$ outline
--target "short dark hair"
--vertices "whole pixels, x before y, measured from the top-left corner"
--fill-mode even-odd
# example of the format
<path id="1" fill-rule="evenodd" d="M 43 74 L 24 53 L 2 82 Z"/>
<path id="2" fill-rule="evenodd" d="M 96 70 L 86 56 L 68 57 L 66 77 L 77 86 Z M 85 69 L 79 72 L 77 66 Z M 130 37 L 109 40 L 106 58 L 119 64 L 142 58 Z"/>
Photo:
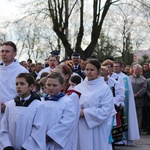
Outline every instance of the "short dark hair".
<path id="1" fill-rule="evenodd" d="M 114 64 L 119 64 L 121 68 L 122 66 L 123 68 L 123 65 L 121 61 L 115 61 Z"/>
<path id="2" fill-rule="evenodd" d="M 8 47 L 8 45 L 12 47 L 14 52 L 17 52 L 17 49 L 16 44 L 11 41 L 7 41 L 3 43 L 2 42 L 2 46 L 7 45 Z"/>
<path id="3" fill-rule="evenodd" d="M 64 83 L 64 79 L 60 73 L 58 72 L 52 72 L 47 76 L 47 80 L 49 78 L 58 79 L 59 83 L 62 85 Z"/>
<path id="4" fill-rule="evenodd" d="M 81 84 L 81 77 L 77 75 L 74 75 L 70 77 L 70 81 L 76 84 L 77 86 L 80 82 Z"/>
<path id="5" fill-rule="evenodd" d="M 41 65 L 43 64 L 39 62 L 35 64 L 37 65 L 35 66 Z"/>
<path id="6" fill-rule="evenodd" d="M 50 74 L 47 72 L 42 72 L 42 73 L 40 77 L 41 78 L 46 77 Z"/>
<path id="7" fill-rule="evenodd" d="M 29 73 L 20 73 L 16 78 L 16 79 L 19 78 L 24 78 L 29 85 L 30 86 L 32 84 L 34 84 L 34 80 L 33 76 Z"/>
<path id="8" fill-rule="evenodd" d="M 58 63 L 59 61 L 59 56 L 57 56 L 53 54 L 51 54 L 48 58 L 49 61 L 50 57 L 55 57 Z"/>
<path id="9" fill-rule="evenodd" d="M 40 91 L 40 86 L 38 82 L 39 81 L 35 81 L 34 85 L 35 89 L 35 93 L 36 92 Z"/>
<path id="10" fill-rule="evenodd" d="M 29 62 L 33 63 L 32 62 L 32 60 L 30 58 L 26 61 Z"/>
<path id="11" fill-rule="evenodd" d="M 149 64 L 150 63 L 146 62 L 142 65 L 147 65 L 149 68 Z"/>

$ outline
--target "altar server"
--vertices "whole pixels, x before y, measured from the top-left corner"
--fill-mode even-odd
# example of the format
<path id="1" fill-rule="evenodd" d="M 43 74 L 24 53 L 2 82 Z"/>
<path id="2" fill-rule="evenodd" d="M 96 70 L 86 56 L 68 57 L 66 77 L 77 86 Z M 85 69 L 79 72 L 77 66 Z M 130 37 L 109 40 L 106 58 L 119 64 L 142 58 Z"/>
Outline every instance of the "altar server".
<path id="1" fill-rule="evenodd" d="M 81 92 L 81 96 L 79 100 L 80 106 L 81 107 L 79 123 L 79 135 L 78 150 L 111 150 L 112 146 L 109 142 L 109 136 L 111 131 L 111 127 L 110 123 L 112 119 L 112 113 L 114 110 L 114 105 L 113 96 L 111 91 L 109 87 L 105 82 L 103 78 L 104 77 L 99 77 L 100 69 L 100 64 L 98 60 L 94 59 L 89 59 L 86 65 L 86 77 L 84 81 L 75 87 L 75 91 L 76 90 Z"/>
<path id="2" fill-rule="evenodd" d="M 18 94 L 18 96 L 14 98 L 15 99 L 8 102 L 7 101 L 6 109 L 3 117 L 1 122 L 0 137 L 0 149 L 3 150 L 34 150 L 32 149 L 41 150 L 45 150 L 46 148 L 45 133 L 46 129 L 44 125 L 44 119 L 43 115 L 45 110 L 44 106 L 40 100 L 39 96 L 34 93 L 31 92 L 34 86 L 34 78 L 28 73 L 20 73 L 16 78 L 16 90 Z"/>
<path id="3" fill-rule="evenodd" d="M 53 72 L 47 77 L 46 86 L 48 95 L 45 97 L 45 101 L 42 102 L 45 104 L 46 110 L 45 114 L 47 122 L 47 130 L 46 134 L 47 148 L 49 150 L 63 150 L 61 149 L 68 150 L 73 150 L 71 149 L 72 143 L 71 139 L 72 140 L 71 136 L 73 131 L 75 120 L 76 122 L 75 108 L 73 100 L 66 95 L 62 92 L 64 84 L 64 80 L 61 74 L 57 72 Z"/>

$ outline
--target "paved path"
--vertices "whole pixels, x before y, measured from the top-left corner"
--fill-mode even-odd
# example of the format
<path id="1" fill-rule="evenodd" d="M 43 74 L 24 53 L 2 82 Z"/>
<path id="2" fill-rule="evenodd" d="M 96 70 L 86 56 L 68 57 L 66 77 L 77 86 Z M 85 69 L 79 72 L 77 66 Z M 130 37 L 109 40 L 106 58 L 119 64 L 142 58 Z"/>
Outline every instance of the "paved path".
<path id="1" fill-rule="evenodd" d="M 148 135 L 144 132 L 142 132 L 141 135 L 141 139 L 138 141 L 134 141 L 134 144 L 131 146 L 115 146 L 115 150 L 150 150 L 150 134 Z"/>

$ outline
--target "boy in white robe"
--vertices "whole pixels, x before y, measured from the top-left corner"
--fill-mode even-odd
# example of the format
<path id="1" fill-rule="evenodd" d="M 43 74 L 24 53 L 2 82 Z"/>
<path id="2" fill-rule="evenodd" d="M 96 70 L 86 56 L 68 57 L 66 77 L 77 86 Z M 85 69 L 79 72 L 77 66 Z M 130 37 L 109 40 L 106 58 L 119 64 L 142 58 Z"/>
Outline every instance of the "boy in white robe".
<path id="1" fill-rule="evenodd" d="M 72 74 L 72 72 L 70 68 L 68 67 L 70 66 L 64 65 L 59 65 L 55 68 L 54 68 L 52 72 L 59 72 L 62 76 L 64 78 L 65 84 L 65 90 L 63 90 L 66 94 L 70 98 L 73 100 L 75 111 L 75 116 L 76 114 L 75 119 L 76 117 L 75 122 L 73 126 L 73 131 L 70 138 L 71 143 L 70 150 L 77 150 L 77 146 L 78 134 L 78 124 L 80 113 L 79 96 L 80 98 L 81 93 L 74 90 L 75 89 L 70 88 L 68 82 L 70 81 L 68 81 L 70 78 Z"/>
<path id="2" fill-rule="evenodd" d="M 16 78 L 16 90 L 18 94 L 18 95 L 15 99 L 8 102 L 7 103 L 5 112 L 1 122 L 0 137 L 0 149 L 3 150 L 31 150 L 35 149 L 38 150 L 42 150 L 46 149 L 45 132 L 44 127 L 44 116 L 43 118 L 44 110 L 44 106 L 40 100 L 39 96 L 34 93 L 31 92 L 34 86 L 34 78 L 28 73 L 20 73 Z"/>
<path id="3" fill-rule="evenodd" d="M 61 74 L 57 72 L 53 72 L 47 77 L 46 86 L 48 95 L 47 96 L 43 102 L 46 108 L 45 117 L 46 115 L 47 127 L 46 137 L 47 143 L 47 149 L 50 150 L 63 150 L 61 149 L 67 150 L 71 150 L 71 147 L 73 142 L 70 140 L 74 139 L 72 138 L 71 137 L 73 131 L 75 120 L 76 122 L 75 108 L 73 100 L 67 96 L 62 92 L 64 84 L 64 80 Z"/>

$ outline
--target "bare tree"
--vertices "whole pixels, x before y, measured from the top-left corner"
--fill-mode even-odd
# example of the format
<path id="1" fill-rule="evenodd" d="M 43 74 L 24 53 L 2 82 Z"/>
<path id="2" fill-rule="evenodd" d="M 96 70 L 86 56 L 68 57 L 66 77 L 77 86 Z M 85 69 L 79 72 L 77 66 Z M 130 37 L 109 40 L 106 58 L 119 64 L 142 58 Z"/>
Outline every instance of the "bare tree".
<path id="1" fill-rule="evenodd" d="M 18 44 L 20 48 L 19 50 L 18 59 L 23 55 L 27 55 L 27 57 L 34 60 L 35 62 L 40 61 L 48 57 L 51 50 L 50 47 L 52 44 L 49 39 L 46 36 L 46 32 L 45 34 L 41 33 L 42 30 L 43 29 L 35 24 L 33 24 L 31 25 L 29 21 L 27 22 L 26 20 L 22 20 L 14 24 L 15 26 L 13 30 L 14 35 L 15 33 L 15 38 L 16 38 L 19 44 Z M 46 38 L 47 38 L 47 42 L 46 39 Z"/>
<path id="2" fill-rule="evenodd" d="M 7 36 L 6 33 L 2 32 L 0 32 L 0 45 L 5 41 L 6 41 Z"/>
<path id="3" fill-rule="evenodd" d="M 73 51 L 79 52 L 83 57 L 89 57 L 93 52 L 97 43 L 103 26 L 104 20 L 106 20 L 107 22 L 106 15 L 109 16 L 112 11 L 108 14 L 110 10 L 110 6 L 115 6 L 115 8 L 119 8 L 118 15 L 119 16 L 120 11 L 123 19 L 118 21 L 121 17 L 117 18 L 117 23 L 121 22 L 125 25 L 118 26 L 118 31 L 122 31 L 122 40 L 118 41 L 117 46 L 122 54 L 125 48 L 125 43 L 128 33 L 130 32 L 132 38 L 132 32 L 131 28 L 134 24 L 135 16 L 135 12 L 133 16 L 131 15 L 137 7 L 135 7 L 136 5 L 132 5 L 131 2 L 123 0 L 96 0 L 92 1 L 84 0 L 32 0 L 31 2 L 23 6 L 25 13 L 20 20 L 24 20 L 25 19 L 30 20 L 31 25 L 33 30 L 34 24 L 44 32 L 40 33 L 40 42 L 42 37 L 46 43 L 49 43 L 49 47 L 52 49 L 55 47 L 60 50 L 62 47 L 69 57 L 70 57 Z M 149 3 L 143 0 L 136 0 L 144 10 L 148 13 Z M 124 4 L 129 5 L 127 6 L 132 6 L 130 10 L 128 9 L 124 10 Z M 114 43 L 120 38 L 121 36 L 114 39 Z M 116 21 L 111 18 L 111 22 L 115 23 Z M 48 30 L 44 30 L 45 23 Z M 87 6 L 87 3 L 91 3 L 88 6 L 88 10 L 86 10 Z M 87 17 L 87 11 L 91 15 Z M 112 24 L 109 26 L 112 31 Z M 26 34 L 26 40 L 29 38 Z M 57 36 L 57 38 L 53 39 L 51 38 Z M 128 11 L 131 14 L 127 14 Z M 51 32 L 53 29 L 54 33 Z M 15 23 L 19 22 L 17 20 Z M 40 49 L 40 46 L 37 47 Z M 49 33 L 49 38 L 48 36 Z M 136 42 L 139 43 L 141 42 Z"/>
<path id="4" fill-rule="evenodd" d="M 110 10 L 106 19 L 105 18 L 105 22 L 104 29 L 110 31 L 109 35 L 114 39 L 114 44 L 116 45 L 116 49 L 121 55 L 123 61 L 126 61 L 127 56 L 126 55 L 129 51 L 130 50 L 130 53 L 133 53 L 133 49 L 137 49 L 143 45 L 141 44 L 145 44 L 148 39 L 148 34 L 150 31 L 148 28 L 148 24 L 147 19 L 144 18 L 143 13 L 140 8 L 140 3 L 136 1 L 127 0 L 123 2 L 121 1 L 115 5 Z"/>
<path id="5" fill-rule="evenodd" d="M 26 15 L 21 19 L 28 18 L 32 18 L 32 22 L 34 22 L 40 18 L 41 20 L 46 21 L 44 20 L 49 21 L 50 27 L 52 22 L 53 29 L 56 34 L 60 40 L 59 42 L 62 43 L 67 54 L 70 57 L 73 51 L 79 52 L 82 56 L 87 57 L 89 57 L 93 52 L 98 40 L 102 27 L 105 18 L 111 5 L 119 1 L 120 0 L 97 0 L 91 1 L 91 4 L 89 10 L 90 11 L 92 15 L 88 19 L 88 24 L 90 24 L 90 28 L 91 34 L 90 32 L 85 30 L 85 20 L 87 19 L 85 9 L 86 4 L 87 0 L 41 0 L 37 1 L 32 1 L 30 4 L 26 5 L 27 9 L 26 10 Z M 76 37 L 76 39 L 73 43 L 75 44 L 73 46 L 71 42 L 72 35 L 68 32 L 72 31 L 72 27 L 70 25 L 72 21 L 75 16 L 79 18 L 76 20 L 74 20 L 77 24 L 76 28 L 78 27 L 77 33 L 75 33 Z M 86 40 L 86 45 L 85 47 L 85 42 L 84 40 L 86 37 L 87 32 L 89 33 L 88 36 L 89 41 L 87 42 Z"/>
<path id="6" fill-rule="evenodd" d="M 84 34 L 84 14 L 85 14 L 84 10 L 85 0 L 79 0 L 81 1 L 74 0 L 72 3 L 68 0 L 62 0 L 58 1 L 54 0 L 48 0 L 48 7 L 50 15 L 52 19 L 53 24 L 53 28 L 57 35 L 61 40 L 66 51 L 70 57 L 73 51 L 73 48 L 71 48 L 71 45 L 67 39 L 66 30 L 68 28 L 68 24 L 70 17 L 72 14 L 74 7 L 78 4 L 80 9 L 78 10 L 79 24 L 79 30 L 78 30 L 76 42 L 74 47 L 75 51 L 80 53 L 82 56 L 89 57 L 93 52 L 98 40 L 102 27 L 104 20 L 109 9 L 111 5 L 118 1 L 106 0 L 103 6 L 102 4 L 102 0 L 94 0 L 93 3 L 93 7 L 91 7 L 92 13 L 93 13 L 92 18 L 93 19 L 88 21 L 91 23 L 92 28 L 91 32 L 91 36 L 90 41 L 87 47 L 84 49 L 81 47 Z M 70 7 L 68 12 L 68 2 Z"/>

